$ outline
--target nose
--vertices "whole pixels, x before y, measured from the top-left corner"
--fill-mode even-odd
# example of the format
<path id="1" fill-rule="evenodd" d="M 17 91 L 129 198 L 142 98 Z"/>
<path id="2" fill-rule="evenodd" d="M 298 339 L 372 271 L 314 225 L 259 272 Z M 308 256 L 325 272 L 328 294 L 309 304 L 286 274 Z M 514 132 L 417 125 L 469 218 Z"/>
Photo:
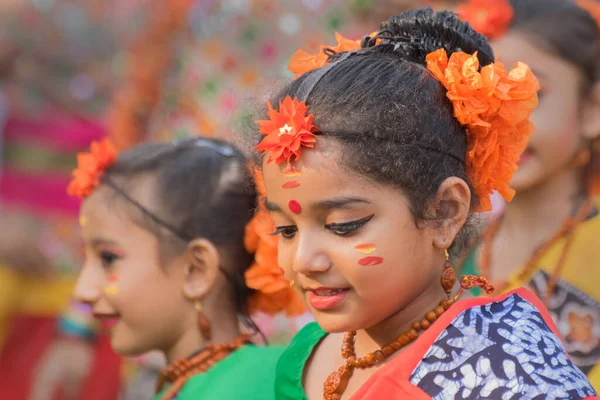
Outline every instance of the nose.
<path id="1" fill-rule="evenodd" d="M 92 305 L 99 300 L 101 292 L 101 288 L 104 284 L 105 279 L 101 269 L 86 264 L 83 267 L 77 279 L 74 292 L 74 297 L 76 301 L 83 303 Z"/>
<path id="2" fill-rule="evenodd" d="M 297 245 L 293 263 L 293 271 L 307 275 L 325 272 L 331 268 L 332 263 L 331 259 L 327 254 L 322 244 L 317 235 L 306 235 L 300 238 L 298 245 Z"/>

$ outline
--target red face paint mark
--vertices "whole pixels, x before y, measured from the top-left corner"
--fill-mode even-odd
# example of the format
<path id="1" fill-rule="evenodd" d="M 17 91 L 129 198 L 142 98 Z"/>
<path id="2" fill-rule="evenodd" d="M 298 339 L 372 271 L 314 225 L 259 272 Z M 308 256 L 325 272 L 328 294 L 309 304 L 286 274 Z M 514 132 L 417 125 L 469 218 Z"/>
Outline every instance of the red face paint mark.
<path id="1" fill-rule="evenodd" d="M 295 180 L 296 181 L 291 181 L 287 182 L 282 185 L 282 188 L 287 189 L 295 188 L 301 185 L 301 181 Z"/>
<path id="2" fill-rule="evenodd" d="M 367 257 L 362 258 L 357 262 L 362 266 L 371 266 L 381 264 L 383 261 L 383 257 L 369 256 Z"/>
<path id="3" fill-rule="evenodd" d="M 301 171 L 296 169 L 293 167 L 288 167 L 290 168 L 286 168 L 283 172 L 284 176 L 289 177 L 296 177 L 301 175 L 302 173 Z"/>
<path id="4" fill-rule="evenodd" d="M 355 250 L 362 253 L 366 254 L 370 254 L 374 252 L 376 249 L 376 245 L 372 243 L 363 243 L 365 244 L 360 244 L 356 246 L 355 245 Z"/>
<path id="5" fill-rule="evenodd" d="M 119 279 L 118 275 L 114 274 L 114 275 L 109 276 L 108 281 L 112 283 L 117 282 Z"/>
<path id="6" fill-rule="evenodd" d="M 290 200 L 288 204 L 288 206 L 291 212 L 295 214 L 300 214 L 301 210 L 302 210 L 301 206 L 298 202 L 294 200 Z"/>

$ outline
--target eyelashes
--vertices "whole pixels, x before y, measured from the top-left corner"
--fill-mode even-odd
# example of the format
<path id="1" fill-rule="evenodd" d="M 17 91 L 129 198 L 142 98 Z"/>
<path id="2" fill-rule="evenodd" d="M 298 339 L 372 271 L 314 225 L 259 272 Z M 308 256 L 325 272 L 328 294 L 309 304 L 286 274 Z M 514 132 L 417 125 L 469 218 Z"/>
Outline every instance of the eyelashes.
<path id="1" fill-rule="evenodd" d="M 336 223 L 326 224 L 325 227 L 326 229 L 339 236 L 348 236 L 354 233 L 365 225 L 373 218 L 374 214 L 369 216 L 358 220 L 342 223 Z"/>
<path id="2" fill-rule="evenodd" d="M 116 261 L 121 258 L 120 256 L 112 252 L 108 251 L 100 251 L 99 254 L 103 267 L 107 268 L 111 267 L 114 263 Z"/>
<path id="3" fill-rule="evenodd" d="M 325 225 L 325 229 L 338 236 L 345 237 L 353 234 L 369 222 L 374 216 L 373 214 L 364 218 L 357 220 L 341 223 L 331 223 Z M 292 239 L 298 231 L 297 227 L 293 225 L 289 225 L 285 226 L 278 226 L 270 235 L 276 235 L 281 234 L 282 238 L 287 239 Z"/>

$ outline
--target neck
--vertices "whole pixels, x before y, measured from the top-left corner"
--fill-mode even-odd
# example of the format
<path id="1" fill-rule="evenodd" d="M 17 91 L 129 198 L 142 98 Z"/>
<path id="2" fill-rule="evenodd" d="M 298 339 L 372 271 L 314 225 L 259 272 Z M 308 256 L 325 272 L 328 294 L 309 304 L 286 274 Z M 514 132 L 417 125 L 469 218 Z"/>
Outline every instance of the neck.
<path id="1" fill-rule="evenodd" d="M 413 323 L 417 321 L 421 321 L 429 311 L 434 310 L 446 296 L 441 286 L 438 278 L 425 290 L 417 297 L 412 300 L 409 304 L 379 323 L 365 330 L 358 331 L 356 337 L 356 346 L 357 354 L 364 354 L 382 347 L 386 345 L 401 334 L 411 329 Z M 442 270 L 441 266 L 438 266 L 441 275 Z"/>
<path id="2" fill-rule="evenodd" d="M 559 229 L 565 219 L 574 214 L 575 208 L 579 203 L 581 190 L 579 186 L 578 171 L 573 169 L 562 171 L 536 186 L 525 190 L 519 191 L 511 203 L 507 204 L 505 210 L 503 224 L 507 229 L 514 227 L 521 232 L 527 232 L 530 238 L 535 238 L 541 235 L 546 235 Z"/>
<path id="3" fill-rule="evenodd" d="M 193 323 L 189 329 L 169 348 L 164 351 L 167 359 L 167 363 L 170 364 L 177 360 L 187 358 L 196 352 L 204 348 L 210 344 L 217 344 L 226 343 L 232 341 L 241 334 L 237 317 L 234 313 L 233 315 L 219 315 L 219 318 L 216 317 L 209 319 L 214 322 L 211 327 L 212 333 L 212 339 L 210 343 L 205 342 L 202 337 L 199 330 L 195 325 L 195 318 Z"/>

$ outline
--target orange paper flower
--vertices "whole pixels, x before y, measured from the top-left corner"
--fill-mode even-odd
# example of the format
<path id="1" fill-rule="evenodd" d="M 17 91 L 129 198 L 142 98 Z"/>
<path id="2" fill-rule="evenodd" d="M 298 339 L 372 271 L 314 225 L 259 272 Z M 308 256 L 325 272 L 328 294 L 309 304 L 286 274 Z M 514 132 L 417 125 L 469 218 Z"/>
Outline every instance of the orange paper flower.
<path id="1" fill-rule="evenodd" d="M 291 58 L 288 65 L 288 70 L 294 73 L 294 80 L 305 73 L 318 68 L 322 67 L 327 64 L 327 60 L 328 56 L 324 53 L 324 49 L 328 48 L 336 52 L 341 52 L 352 51 L 360 49 L 360 40 L 350 40 L 345 38 L 338 33 L 335 33 L 337 44 L 336 46 L 320 46 L 319 51 L 315 54 L 311 54 L 301 49 L 296 51 Z"/>
<path id="2" fill-rule="evenodd" d="M 278 164 L 286 161 L 289 167 L 292 161 L 296 161 L 300 158 L 302 147 L 313 148 L 316 140 L 314 133 L 318 131 L 318 127 L 313 124 L 314 114 L 307 114 L 308 108 L 304 102 L 299 102 L 298 99 L 287 96 L 279 105 L 279 111 L 273 109 L 269 101 L 267 102 L 269 119 L 256 121 L 260 128 L 260 133 L 266 136 L 254 150 L 263 151 L 263 154 L 270 153 L 267 163 L 274 161 Z"/>
<path id="3" fill-rule="evenodd" d="M 254 262 L 245 273 L 246 286 L 257 291 L 249 299 L 249 310 L 254 311 L 261 311 L 270 315 L 274 315 L 283 311 L 289 316 L 297 316 L 305 312 L 305 306 L 290 286 L 277 262 L 278 252 L 278 239 L 271 234 L 275 229 L 274 224 L 264 207 L 261 200 L 258 212 L 246 227 L 244 242 L 247 251 L 254 255 Z M 265 190 L 262 175 L 256 166 L 250 166 L 255 179 L 259 200 L 265 199 Z"/>
<path id="4" fill-rule="evenodd" d="M 273 315 L 283 311 L 289 316 L 300 315 L 305 311 L 305 307 L 285 278 L 282 271 L 278 266 L 277 260 L 278 250 L 278 238 L 270 234 L 275 228 L 269 215 L 261 209 L 246 227 L 245 242 L 246 248 L 250 253 L 254 253 L 254 262 L 245 273 L 245 280 L 248 287 L 257 291 L 249 298 L 249 307 L 251 311 L 261 311 Z"/>
<path id="5" fill-rule="evenodd" d="M 457 13 L 462 20 L 470 23 L 475 30 L 490 39 L 501 36 L 508 28 L 513 18 L 514 11 L 508 0 L 470 0 L 467 2 L 457 7 Z"/>
<path id="6" fill-rule="evenodd" d="M 106 139 L 100 142 L 92 142 L 90 153 L 79 153 L 77 157 L 78 161 L 78 166 L 72 173 L 73 177 L 67 189 L 69 195 L 84 198 L 91 194 L 94 189 L 99 185 L 100 180 L 106 169 L 112 165 L 116 159 L 116 153 L 110 140 Z"/>
<path id="7" fill-rule="evenodd" d="M 445 49 L 440 49 L 427 55 L 427 68 L 447 89 L 447 97 L 452 101 L 455 116 L 466 129 L 468 142 L 468 149 L 465 162 L 468 174 L 481 203 L 479 211 L 487 211 L 491 209 L 490 195 L 495 189 L 509 202 L 515 193 L 508 184 L 517 168 L 517 163 L 528 142 L 534 127 L 529 118 L 538 103 L 537 93 L 540 87 L 539 82 L 526 64 L 518 62 L 513 70 L 506 72 L 502 63 L 498 62 L 486 66 L 480 69 L 477 54 L 471 55 L 461 52 L 453 53 L 449 60 Z"/>

